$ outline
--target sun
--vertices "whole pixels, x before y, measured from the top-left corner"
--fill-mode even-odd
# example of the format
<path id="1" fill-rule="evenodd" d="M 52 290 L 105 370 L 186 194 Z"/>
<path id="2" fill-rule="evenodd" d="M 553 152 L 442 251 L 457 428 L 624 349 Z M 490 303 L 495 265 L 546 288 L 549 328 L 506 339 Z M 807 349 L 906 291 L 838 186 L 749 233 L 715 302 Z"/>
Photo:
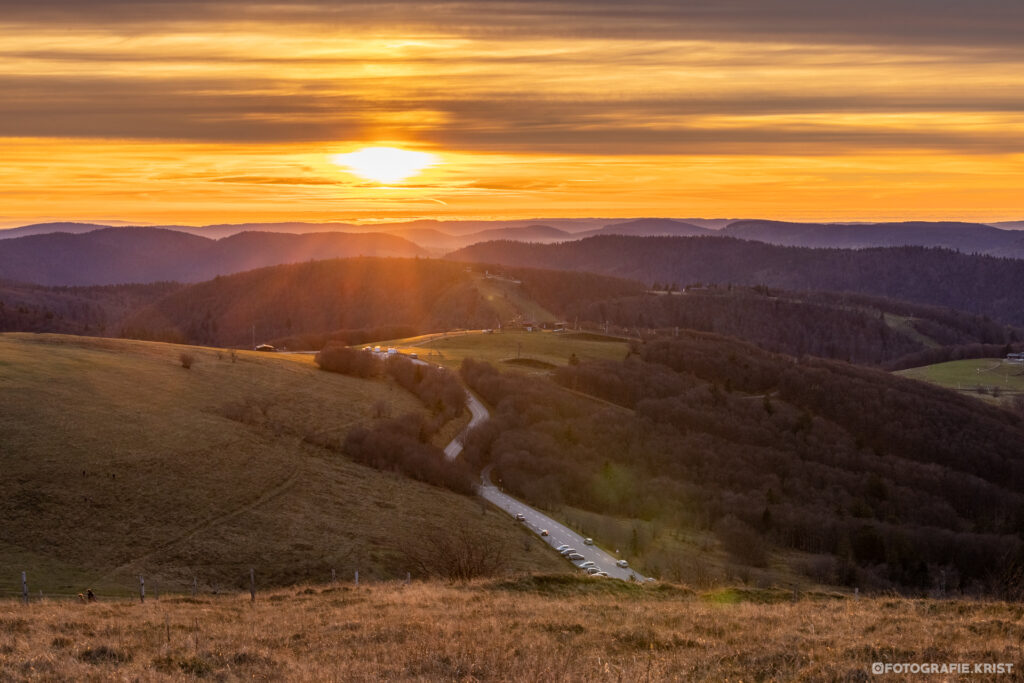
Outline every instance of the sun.
<path id="1" fill-rule="evenodd" d="M 366 147 L 350 153 L 334 155 L 330 160 L 335 164 L 360 177 L 380 183 L 396 183 L 416 174 L 429 167 L 439 163 L 439 159 L 434 155 L 429 153 L 405 150 L 392 147 Z"/>

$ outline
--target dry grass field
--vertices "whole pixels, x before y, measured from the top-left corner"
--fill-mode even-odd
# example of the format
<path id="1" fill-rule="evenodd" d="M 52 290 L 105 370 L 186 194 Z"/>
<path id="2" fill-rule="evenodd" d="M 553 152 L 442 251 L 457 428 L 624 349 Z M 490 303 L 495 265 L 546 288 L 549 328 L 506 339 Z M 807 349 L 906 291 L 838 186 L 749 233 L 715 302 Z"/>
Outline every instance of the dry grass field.
<path id="1" fill-rule="evenodd" d="M 328 579 L 331 569 L 349 577 L 356 568 L 369 577 L 402 577 L 408 568 L 402 550 L 440 528 L 466 528 L 482 541 L 513 548 L 506 562 L 511 569 L 560 570 L 563 565 L 499 513 L 487 513 L 477 500 L 353 463 L 338 453 L 308 443 L 310 438 L 340 441 L 352 425 L 373 421 L 374 405 L 382 401 L 394 415 L 423 410 L 413 396 L 386 380 L 363 380 L 318 370 L 308 356 L 231 352 L 156 343 L 50 335 L 0 334 L 0 595 L 20 592 L 20 571 L 27 571 L 33 593 L 76 594 L 89 586 L 105 593 L 130 594 L 140 573 L 146 576 L 151 590 L 185 590 L 196 579 L 202 587 L 244 587 L 249 567 L 255 567 L 265 585 Z M 179 357 L 184 352 L 195 358 L 190 370 L 182 367 Z"/>
<path id="2" fill-rule="evenodd" d="M 732 589 L 700 594 L 669 585 L 638 587 L 617 582 L 549 576 L 528 576 L 458 585 L 438 583 L 302 586 L 258 594 L 254 605 L 248 595 L 169 597 L 144 603 L 100 601 L 93 604 L 44 601 L 24 606 L 14 601 L 0 602 L 0 680 L 168 680 L 185 678 L 334 681 L 419 680 L 484 681 L 656 681 L 679 680 L 740 681 L 842 681 L 903 680 L 903 676 L 872 676 L 871 663 L 1013 663 L 1015 671 L 1011 676 L 971 675 L 968 680 L 1021 680 L 1024 607 L 1014 604 L 877 598 L 839 598 L 826 594 L 807 594 L 794 601 L 788 593 Z M 954 676 L 918 676 L 925 680 L 955 680 Z"/>

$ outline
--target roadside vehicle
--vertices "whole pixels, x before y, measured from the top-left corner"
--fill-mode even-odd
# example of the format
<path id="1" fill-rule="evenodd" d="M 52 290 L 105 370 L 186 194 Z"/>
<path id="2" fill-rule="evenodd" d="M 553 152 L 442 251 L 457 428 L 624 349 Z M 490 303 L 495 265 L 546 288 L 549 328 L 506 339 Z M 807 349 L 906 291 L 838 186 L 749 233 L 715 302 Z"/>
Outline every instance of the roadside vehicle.
<path id="1" fill-rule="evenodd" d="M 586 569 L 587 573 L 591 575 L 595 575 L 601 570 L 597 567 L 590 567 Z"/>
<path id="2" fill-rule="evenodd" d="M 617 566 L 622 567 L 624 568 L 629 566 L 627 560 L 621 559 L 623 560 L 618 560 L 616 563 Z"/>
<path id="3" fill-rule="evenodd" d="M 582 563 L 578 566 L 581 568 L 587 568 L 591 567 L 596 566 L 594 562 L 592 561 L 587 561 Z"/>
<path id="4" fill-rule="evenodd" d="M 568 554 L 568 558 L 571 560 L 575 561 L 584 559 L 584 556 L 576 552 L 571 552 L 573 553 Z"/>
<path id="5" fill-rule="evenodd" d="M 567 544 L 563 544 L 556 547 L 556 551 L 561 552 L 569 549 L 569 547 Z"/>
<path id="6" fill-rule="evenodd" d="M 525 517 L 522 513 L 518 513 L 516 514 L 515 515 L 515 520 L 518 521 L 525 521 Z"/>
<path id="7" fill-rule="evenodd" d="M 549 536 L 549 534 L 548 530 L 544 529 L 543 528 L 540 532 L 540 535 L 543 537 Z"/>
<path id="8" fill-rule="evenodd" d="M 576 553 L 576 549 L 569 547 L 568 547 L 561 551 L 560 551 L 562 555 L 568 556 L 569 555 L 573 553 Z"/>
<path id="9" fill-rule="evenodd" d="M 593 539 L 588 537 L 584 539 L 584 544 L 587 545 L 594 545 L 594 543 Z"/>

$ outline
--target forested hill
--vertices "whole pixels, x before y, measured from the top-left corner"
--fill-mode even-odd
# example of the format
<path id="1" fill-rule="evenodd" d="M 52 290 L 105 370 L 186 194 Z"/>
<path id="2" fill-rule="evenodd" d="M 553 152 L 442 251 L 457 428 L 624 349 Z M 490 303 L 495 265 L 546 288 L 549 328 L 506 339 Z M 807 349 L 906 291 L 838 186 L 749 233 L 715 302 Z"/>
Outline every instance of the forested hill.
<path id="1" fill-rule="evenodd" d="M 495 301 L 483 275 L 451 261 L 428 259 L 356 258 L 316 261 L 258 269 L 184 287 L 127 318 L 122 333 L 129 337 L 225 346 L 252 344 L 253 325 L 258 341 L 310 338 L 304 347 L 321 348 L 315 339 L 332 332 L 397 326 L 411 330 L 409 334 L 460 328 L 486 328 L 502 323 L 510 305 L 507 300 Z M 553 311 L 588 303 L 596 297 L 618 297 L 638 293 L 640 284 L 587 273 L 547 272 L 522 269 L 515 271 L 524 299 L 536 292 L 535 302 Z"/>
<path id="2" fill-rule="evenodd" d="M 80 234 L 55 233 L 0 240 L 0 279 L 46 285 L 98 285 L 168 281 L 195 282 L 226 274 L 272 265 L 319 259 L 355 256 L 416 256 L 424 253 L 421 248 L 399 237 L 373 233 L 356 234 L 342 233 L 283 234 L 277 233 L 240 233 L 217 241 L 177 231 L 153 228 L 109 228 Z"/>
<path id="3" fill-rule="evenodd" d="M 746 340 L 768 350 L 797 356 L 810 355 L 861 364 L 913 366 L 944 351 L 951 357 L 977 357 L 997 345 L 1000 356 L 1024 342 L 1024 329 L 1001 325 L 988 318 L 948 309 L 907 303 L 863 295 L 774 290 L 763 287 L 710 286 L 682 292 L 673 291 L 584 302 L 567 311 L 569 319 L 606 322 L 639 335 L 650 335 L 653 330 L 671 331 L 675 328 L 712 332 Z M 985 344 L 985 349 L 973 348 Z"/>
<path id="4" fill-rule="evenodd" d="M 1021 417 L 965 396 L 875 370 L 827 360 L 772 354 L 737 339 L 683 330 L 679 335 L 635 345 L 633 356 L 621 361 L 587 362 L 559 367 L 554 379 L 573 392 L 560 391 L 549 382 L 500 372 L 490 365 L 466 360 L 461 371 L 468 385 L 495 409 L 492 420 L 468 436 L 465 457 L 479 467 L 493 465 L 496 481 L 531 502 L 557 510 L 560 505 L 628 518 L 650 520 L 667 530 L 713 530 L 735 562 L 764 568 L 770 564 L 769 551 L 782 550 L 777 558 L 822 583 L 885 589 L 899 587 L 923 592 L 943 582 L 951 589 L 1001 594 L 1006 579 L 1019 585 L 1019 568 L 1024 557 L 1024 424 Z M 645 557 L 645 561 L 665 569 L 692 563 L 692 556 Z M 629 409 L 598 408 L 579 397 L 582 391 Z M 794 550 L 807 554 L 800 560 L 789 554 Z"/>
<path id="5" fill-rule="evenodd" d="M 454 260 L 594 272 L 655 283 L 729 283 L 745 285 L 765 285 L 784 289 L 853 292 L 930 305 L 955 308 L 1016 325 L 1024 324 L 1024 261 L 958 253 L 952 250 L 920 247 L 877 248 L 854 250 L 786 247 L 722 237 L 646 237 L 602 236 L 571 243 L 546 245 L 499 242 L 482 243 L 454 252 L 447 257 Z"/>

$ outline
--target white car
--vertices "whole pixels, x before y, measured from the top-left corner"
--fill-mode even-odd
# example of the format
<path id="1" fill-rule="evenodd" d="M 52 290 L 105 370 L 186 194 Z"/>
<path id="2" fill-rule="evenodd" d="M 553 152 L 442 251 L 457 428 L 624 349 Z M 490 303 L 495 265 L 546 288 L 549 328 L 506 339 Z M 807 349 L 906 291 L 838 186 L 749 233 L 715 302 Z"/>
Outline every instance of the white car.
<path id="1" fill-rule="evenodd" d="M 549 536 L 549 531 L 546 529 L 541 529 L 540 534 L 540 535 L 544 537 Z"/>
<path id="2" fill-rule="evenodd" d="M 607 572 L 603 571 L 598 571 L 598 572 L 593 575 L 595 576 L 604 577 L 608 576 Z"/>
<path id="3" fill-rule="evenodd" d="M 584 544 L 587 545 L 594 545 L 594 543 L 593 539 L 588 537 L 584 539 Z"/>
<path id="4" fill-rule="evenodd" d="M 576 552 L 573 552 L 567 555 L 570 560 L 576 561 L 584 559 L 584 556 Z"/>
<path id="5" fill-rule="evenodd" d="M 515 520 L 518 521 L 525 521 L 525 517 L 522 513 L 518 513 L 516 514 L 515 515 Z"/>
<path id="6" fill-rule="evenodd" d="M 594 575 L 601 571 L 598 567 L 590 567 L 586 569 L 587 573 L 591 575 Z"/>
<path id="7" fill-rule="evenodd" d="M 618 567 L 620 567 L 625 568 L 629 566 L 627 560 L 621 559 L 623 560 L 618 560 L 616 563 Z"/>
<path id="8" fill-rule="evenodd" d="M 561 552 L 565 550 L 569 549 L 569 546 L 567 544 L 563 544 L 556 547 L 556 551 Z"/>
<path id="9" fill-rule="evenodd" d="M 576 549 L 570 547 L 566 547 L 566 548 L 560 551 L 559 552 L 564 555 L 568 555 L 576 552 Z"/>
<path id="10" fill-rule="evenodd" d="M 581 568 L 586 568 L 595 566 L 595 563 L 591 561 L 586 561 L 577 566 Z"/>

